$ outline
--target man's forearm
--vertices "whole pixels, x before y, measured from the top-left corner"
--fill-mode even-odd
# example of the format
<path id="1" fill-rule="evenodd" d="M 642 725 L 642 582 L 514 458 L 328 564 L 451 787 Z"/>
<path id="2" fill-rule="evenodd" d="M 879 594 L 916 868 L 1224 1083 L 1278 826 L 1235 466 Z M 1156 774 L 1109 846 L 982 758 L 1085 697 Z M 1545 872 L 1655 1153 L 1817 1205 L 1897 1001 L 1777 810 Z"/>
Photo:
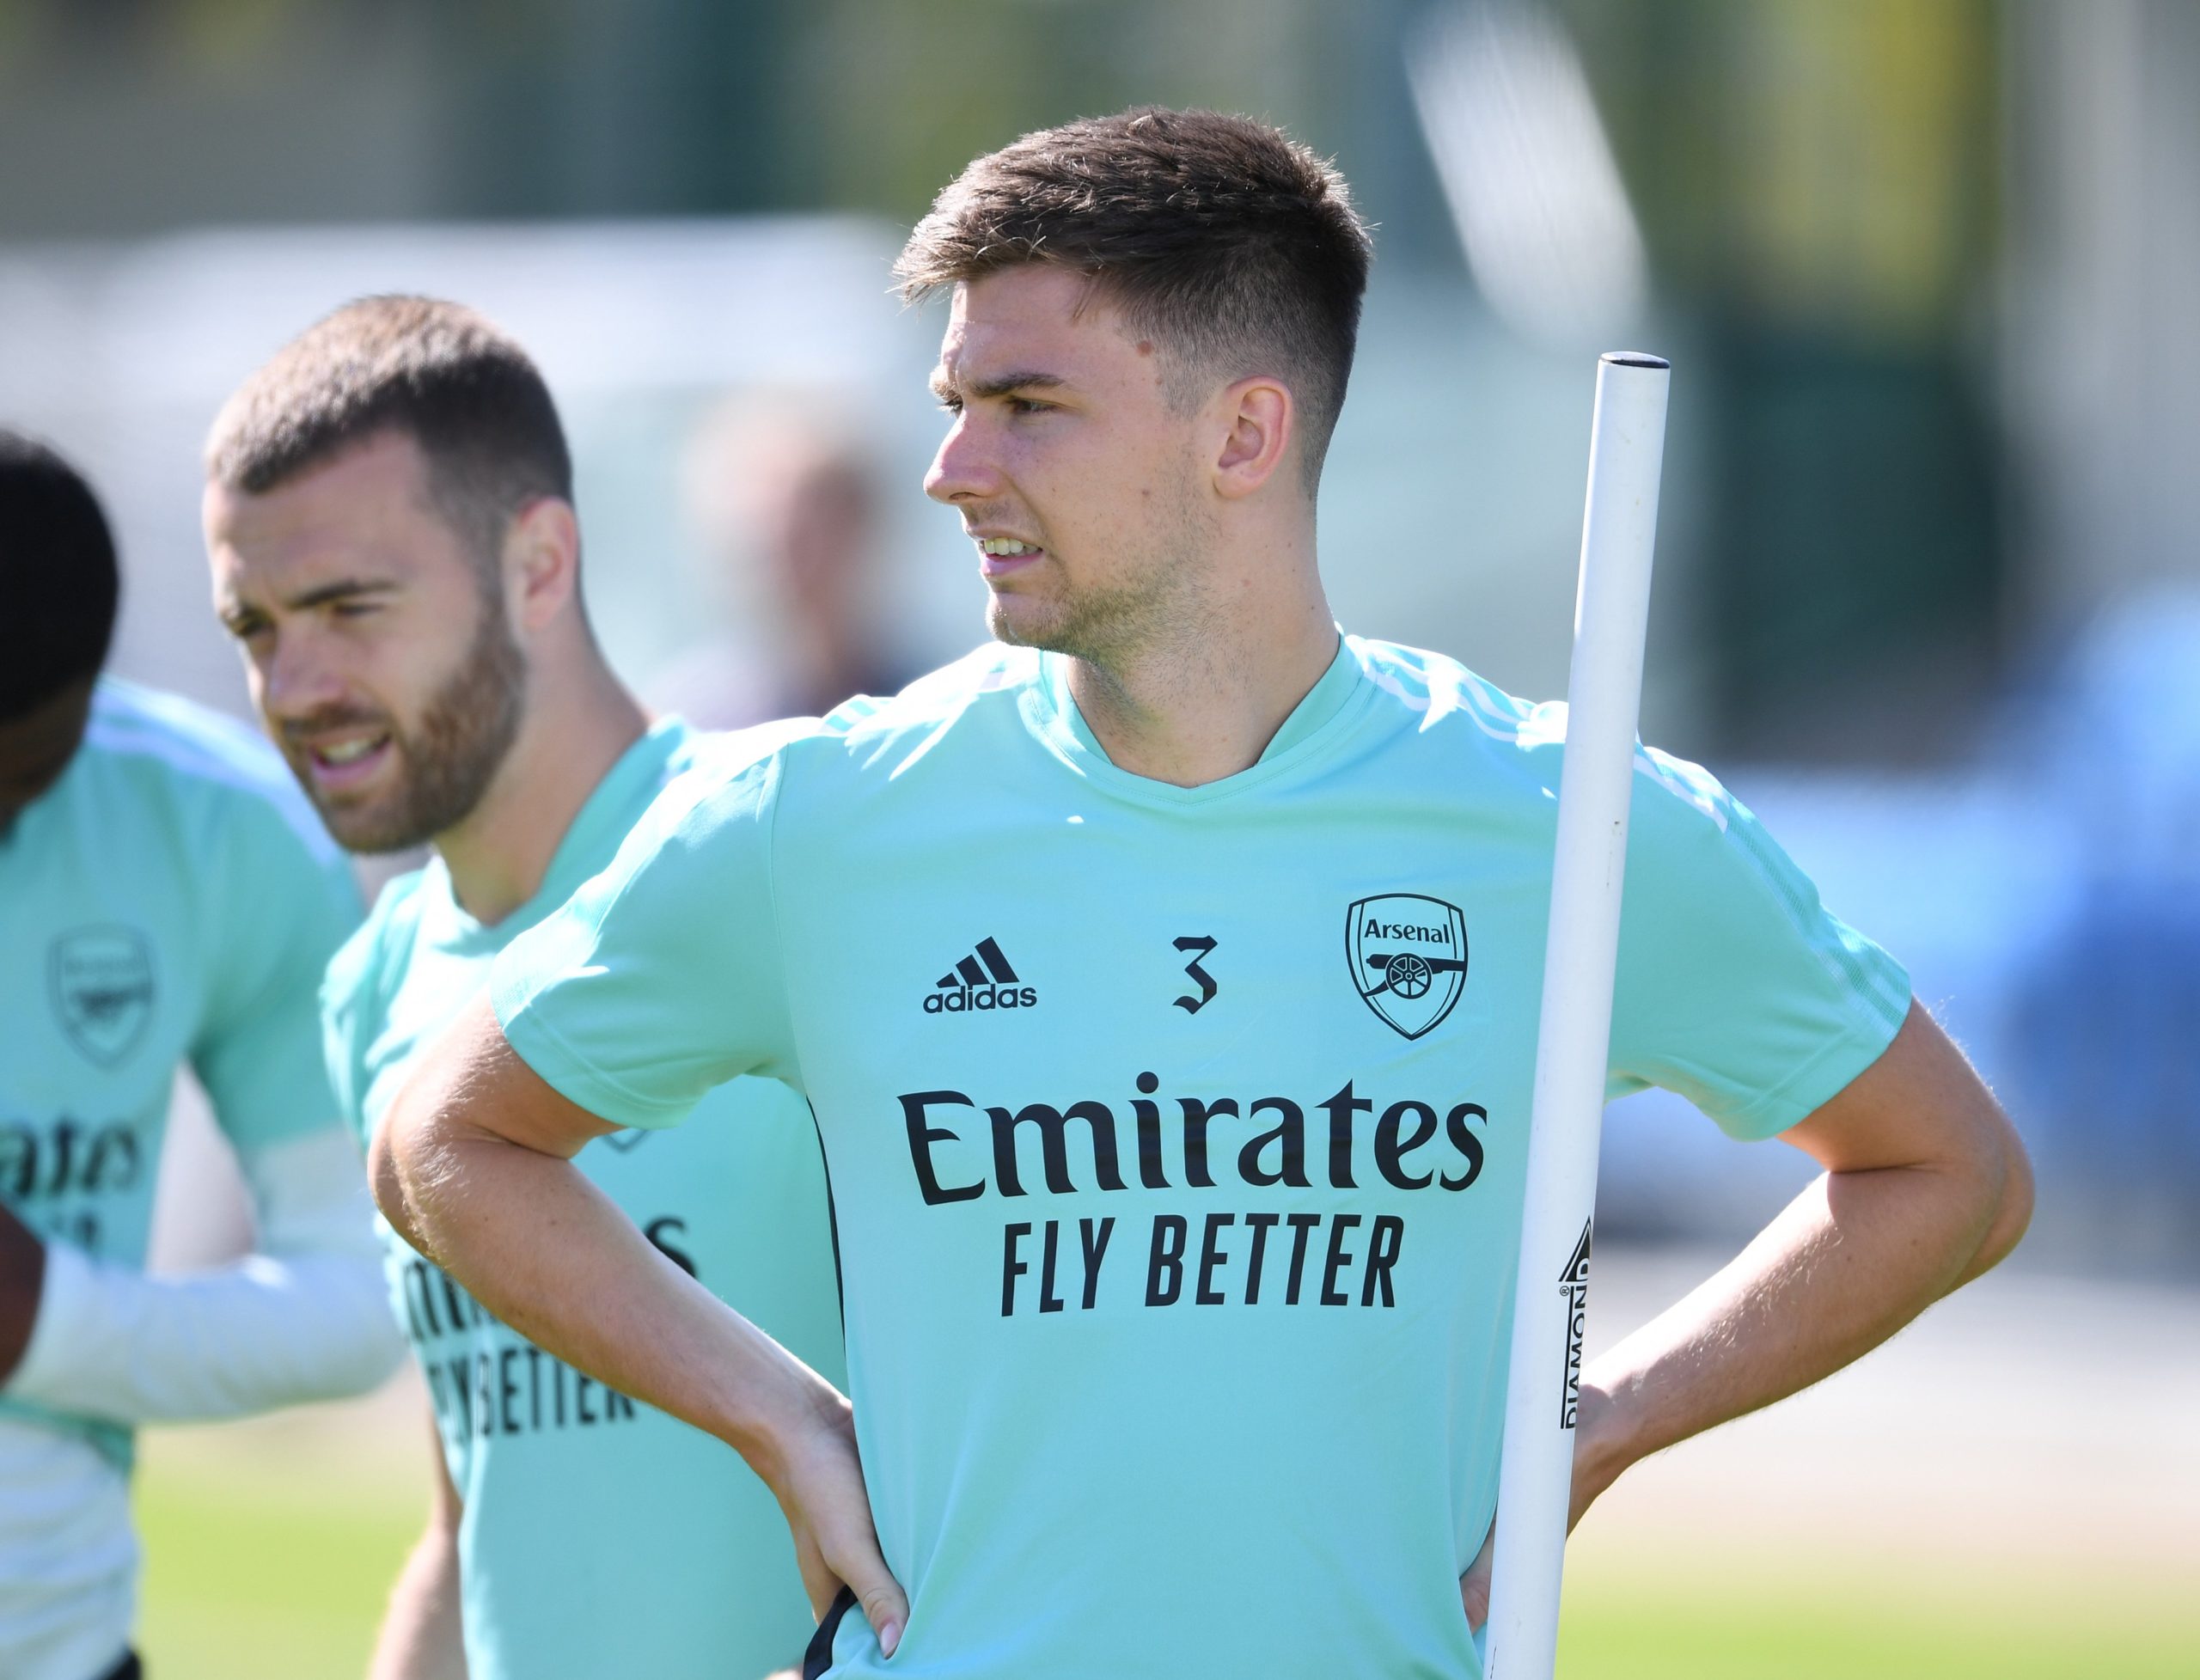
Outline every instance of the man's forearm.
<path id="1" fill-rule="evenodd" d="M 427 1526 L 406 1560 L 394 1585 L 370 1664 L 366 1680 L 468 1680 L 458 1536 L 464 1515 L 463 1503 L 449 1471 L 439 1433 L 430 1413 L 428 1436 L 433 1470 L 433 1499 Z"/>
<path id="2" fill-rule="evenodd" d="M 433 1519 L 406 1561 L 394 1588 L 368 1671 L 368 1680 L 468 1680 L 462 1634 L 460 1580 L 455 1534 Z"/>
<path id="3" fill-rule="evenodd" d="M 1980 1170 L 1910 1167 L 1828 1172 L 1805 1190 L 1730 1265 L 1584 1368 L 1568 1527 L 1633 1463 L 1690 1437 L 1778 1401 L 1830 1375 L 1891 1335 L 1935 1300 L 1998 1261 L 2018 1239 L 2029 1207 L 2029 1183 L 2020 1156 Z M 1493 1534 L 1461 1579 L 1461 1598 L 1471 1624 L 1479 1628 L 1488 1611 Z"/>
<path id="4" fill-rule="evenodd" d="M 424 1057 L 375 1133 L 369 1176 L 383 1213 L 414 1247 L 437 1262 L 504 1323 L 569 1364 L 723 1439 L 740 1451 L 774 1494 L 787 1517 L 806 1591 L 820 1614 L 845 1582 L 890 1656 L 908 1616 L 908 1601 L 881 1555 L 859 1463 L 850 1405 L 834 1388 L 658 1253 L 620 1209 L 583 1176 L 570 1158 L 612 1127 L 557 1092 L 513 1053 L 485 999 L 475 1000 Z"/>
<path id="5" fill-rule="evenodd" d="M 1705 1430 L 1789 1396 L 1840 1369 L 1891 1335 L 1936 1300 L 2000 1257 L 1996 1232 L 2001 1203 L 1959 1178 L 1922 1168 L 1823 1174 L 1732 1262 L 1682 1300 L 1591 1363 L 1584 1371 L 1585 1408 L 1576 1512 L 1630 1463 Z"/>
<path id="6" fill-rule="evenodd" d="M 376 1190 L 394 1225 L 506 1324 L 552 1353 L 619 1390 L 703 1428 L 733 1445 L 771 1481 L 773 1443 L 809 1403 L 822 1380 L 657 1251 L 619 1208 L 567 1160 L 474 1131 L 446 1109 L 431 1113 L 412 1136 L 410 1150 L 376 1148 Z"/>
<path id="7" fill-rule="evenodd" d="M 1816 1383 L 1888 1338 L 1940 1297 L 1995 1264 L 2019 1240 L 2031 1213 L 2032 1184 L 2024 1149 L 1990 1094 L 1928 1013 L 1914 1001 L 1901 1029 L 1877 1061 L 1785 1135 L 1827 1169 L 1732 1264 L 1584 1371 L 1584 1414 L 1576 1452 L 1575 1515 L 1630 1463 Z"/>

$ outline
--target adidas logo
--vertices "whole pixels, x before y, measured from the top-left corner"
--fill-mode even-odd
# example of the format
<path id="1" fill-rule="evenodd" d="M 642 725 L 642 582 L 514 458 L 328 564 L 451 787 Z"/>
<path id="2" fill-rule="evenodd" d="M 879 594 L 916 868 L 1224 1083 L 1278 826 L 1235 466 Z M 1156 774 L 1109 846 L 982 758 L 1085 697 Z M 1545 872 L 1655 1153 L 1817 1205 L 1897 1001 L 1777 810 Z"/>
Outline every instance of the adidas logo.
<path id="1" fill-rule="evenodd" d="M 951 971 L 941 976 L 923 1003 L 924 1012 L 932 1014 L 1026 1008 L 1036 1005 L 1036 989 L 1023 984 L 996 940 L 990 936 L 979 942 L 972 953 L 961 958 Z"/>

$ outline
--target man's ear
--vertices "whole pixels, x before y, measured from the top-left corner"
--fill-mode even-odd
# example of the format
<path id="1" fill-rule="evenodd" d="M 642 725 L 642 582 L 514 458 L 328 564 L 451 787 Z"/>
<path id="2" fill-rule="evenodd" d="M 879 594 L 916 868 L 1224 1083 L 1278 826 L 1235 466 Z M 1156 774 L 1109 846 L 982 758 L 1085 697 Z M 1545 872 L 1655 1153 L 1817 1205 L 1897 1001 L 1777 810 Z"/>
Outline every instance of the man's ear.
<path id="1" fill-rule="evenodd" d="M 541 497 L 522 507 L 508 526 L 501 559 L 507 597 L 516 626 L 524 632 L 538 632 L 551 623 L 577 595 L 580 542 L 577 517 L 571 504 L 557 497 Z"/>
<path id="2" fill-rule="evenodd" d="M 1272 376 L 1256 375 L 1240 380 L 1218 394 L 1217 400 L 1226 430 L 1213 466 L 1215 489 L 1227 499 L 1240 499 L 1256 493 L 1269 482 L 1291 452 L 1295 436 L 1295 401 L 1288 388 Z"/>

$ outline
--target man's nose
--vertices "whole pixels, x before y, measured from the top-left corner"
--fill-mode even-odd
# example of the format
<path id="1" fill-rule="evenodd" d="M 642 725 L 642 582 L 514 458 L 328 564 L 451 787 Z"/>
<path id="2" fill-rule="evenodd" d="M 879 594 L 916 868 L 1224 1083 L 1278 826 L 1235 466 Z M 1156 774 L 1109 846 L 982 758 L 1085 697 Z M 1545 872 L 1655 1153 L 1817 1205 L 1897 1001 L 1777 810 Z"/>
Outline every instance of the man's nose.
<path id="1" fill-rule="evenodd" d="M 259 670 L 261 709 L 272 720 L 302 720 L 324 710 L 341 697 L 344 685 L 309 629 L 302 626 L 279 638 Z"/>
<path id="2" fill-rule="evenodd" d="M 989 499 L 999 494 L 1002 477 L 990 459 L 981 430 L 966 416 L 959 417 L 943 441 L 924 480 L 924 491 L 932 498 L 949 505 L 963 499 Z"/>

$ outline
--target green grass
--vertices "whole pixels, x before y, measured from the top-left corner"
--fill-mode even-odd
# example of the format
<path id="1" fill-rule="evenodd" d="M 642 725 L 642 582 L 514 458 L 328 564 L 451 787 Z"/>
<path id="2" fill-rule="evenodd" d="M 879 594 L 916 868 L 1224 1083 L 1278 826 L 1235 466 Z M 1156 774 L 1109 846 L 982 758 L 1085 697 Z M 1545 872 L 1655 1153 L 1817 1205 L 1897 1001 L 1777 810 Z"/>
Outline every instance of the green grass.
<path id="1" fill-rule="evenodd" d="M 355 1680 L 363 1674 L 391 1580 L 421 1528 L 425 1512 L 425 1443 L 418 1474 L 371 1476 L 353 1469 L 331 1475 L 324 1461 L 303 1463 L 288 1456 L 263 1468 L 152 1452 L 139 1475 L 137 1505 L 145 1555 L 139 1646 L 157 1680 Z"/>
<path id="2" fill-rule="evenodd" d="M 2074 1556 L 2002 1570 L 1830 1541 L 1817 1555 L 1755 1555 L 1746 1546 L 1659 1556 L 1605 1544 L 1582 1547 L 1569 1575 L 1561 1680 L 2044 1680 L 2083 1675 L 2127 1680 L 2194 1680 L 2200 1676 L 2200 1616 L 2167 1567 L 2148 1574 Z M 206 1446 L 182 1436 L 151 1442 L 140 1477 L 138 1507 L 147 1555 L 141 1643 L 155 1680 L 354 1680 L 362 1673 L 388 1585 L 424 1518 L 426 1444 L 407 1439 L 344 1458 L 243 1433 Z"/>
<path id="3" fill-rule="evenodd" d="M 1572 1572 L 1561 1634 L 1560 1680 L 2065 1680 L 2073 1676 L 2116 1677 L 2116 1680 L 2192 1680 L 2200 1676 L 2200 1613 L 2166 1573 L 2148 1582 L 2098 1567 L 2055 1573 L 2044 1565 L 1996 1577 L 1967 1576 L 1959 1559 L 1946 1572 L 1912 1555 L 1891 1555 L 1875 1567 L 1861 1556 L 1837 1555 L 1732 1572 L 1701 1559 L 1685 1576 L 1670 1564 L 1629 1557 L 1603 1559 L 1597 1569 Z"/>

